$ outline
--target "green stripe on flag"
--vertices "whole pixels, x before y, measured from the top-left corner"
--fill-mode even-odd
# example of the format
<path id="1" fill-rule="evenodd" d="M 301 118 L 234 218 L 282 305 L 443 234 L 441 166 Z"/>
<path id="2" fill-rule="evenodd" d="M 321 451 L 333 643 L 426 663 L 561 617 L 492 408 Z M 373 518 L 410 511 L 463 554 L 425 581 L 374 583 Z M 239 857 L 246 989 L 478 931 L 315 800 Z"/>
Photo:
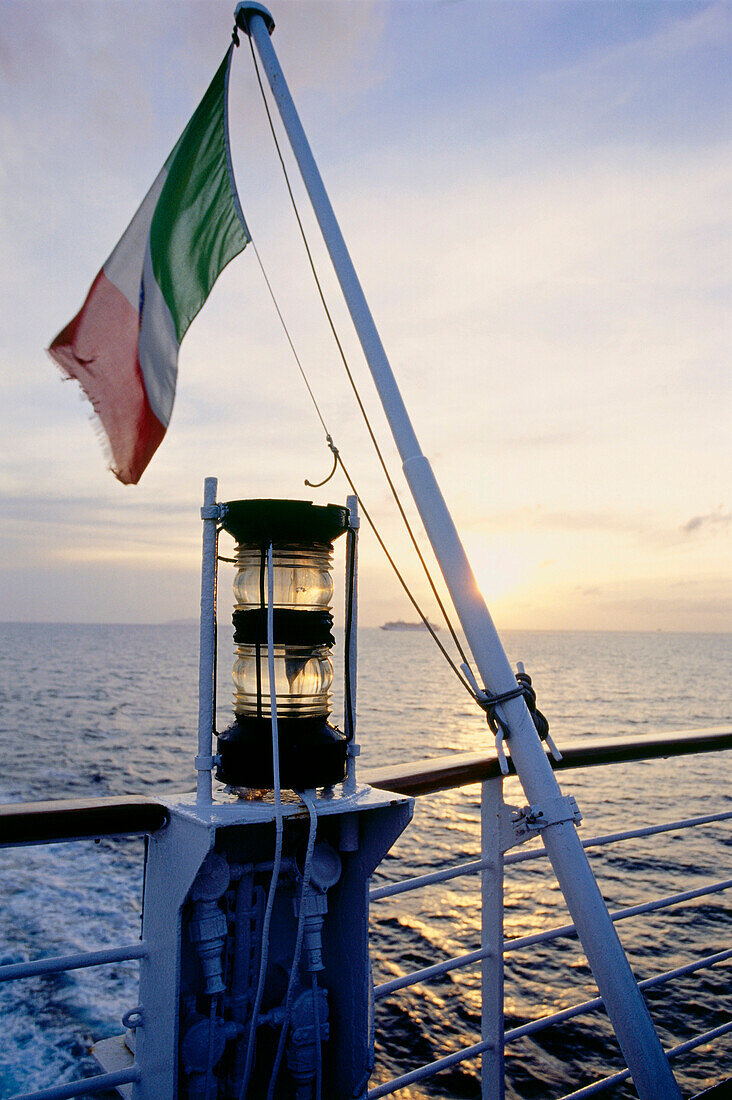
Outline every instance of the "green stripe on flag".
<path id="1" fill-rule="evenodd" d="M 229 50 L 200 104 L 167 161 L 168 174 L 154 213 L 150 230 L 150 249 L 154 275 L 172 315 L 179 343 L 210 292 L 217 277 L 230 260 L 240 252 L 251 239 L 241 217 L 229 170 L 226 98 L 231 49 Z"/>

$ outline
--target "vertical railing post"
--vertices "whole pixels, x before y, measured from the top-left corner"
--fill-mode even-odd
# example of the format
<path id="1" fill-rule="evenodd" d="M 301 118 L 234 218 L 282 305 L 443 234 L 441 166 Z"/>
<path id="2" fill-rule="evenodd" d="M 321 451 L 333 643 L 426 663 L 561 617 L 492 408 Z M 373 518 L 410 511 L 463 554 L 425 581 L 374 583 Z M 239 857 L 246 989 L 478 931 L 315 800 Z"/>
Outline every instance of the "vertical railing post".
<path id="1" fill-rule="evenodd" d="M 217 479 L 209 476 L 204 483 L 204 500 L 201 515 L 203 522 L 203 539 L 201 585 L 199 673 L 198 747 L 195 763 L 197 773 L 197 803 L 210 804 L 212 800 L 212 739 L 215 709 L 214 686 L 215 655 L 216 571 L 218 510 L 216 506 Z"/>
<path id="2" fill-rule="evenodd" d="M 501 840 L 501 820 L 503 804 L 502 778 L 498 777 L 482 782 L 481 815 L 481 857 L 486 865 L 481 873 L 481 947 L 488 952 L 482 960 L 481 987 L 481 1040 L 494 1044 L 483 1053 L 481 1069 L 481 1100 L 504 1100 L 504 1028 L 503 1005 L 503 884 L 504 864 Z"/>
<path id="3" fill-rule="evenodd" d="M 358 532 L 360 525 L 358 510 L 358 498 L 354 495 L 348 496 L 346 502 L 349 513 L 349 528 L 347 534 L 346 567 L 346 626 L 347 646 L 345 657 L 347 664 L 344 697 L 345 707 L 344 726 L 348 741 L 347 775 L 344 789 L 346 794 L 352 794 L 356 789 L 356 760 L 359 750 L 355 737 L 357 682 L 358 610 Z"/>

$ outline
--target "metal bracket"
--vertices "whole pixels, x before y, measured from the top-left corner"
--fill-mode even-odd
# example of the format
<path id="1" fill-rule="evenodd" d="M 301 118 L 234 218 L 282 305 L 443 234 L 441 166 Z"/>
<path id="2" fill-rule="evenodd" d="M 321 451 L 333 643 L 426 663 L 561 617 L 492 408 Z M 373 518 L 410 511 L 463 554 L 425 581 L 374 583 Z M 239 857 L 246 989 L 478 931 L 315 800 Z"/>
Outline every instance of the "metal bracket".
<path id="1" fill-rule="evenodd" d="M 221 757 L 218 755 L 197 755 L 194 760 L 195 769 L 198 771 L 211 771 L 213 767 L 218 766 L 221 762 Z"/>
<path id="2" fill-rule="evenodd" d="M 224 505 L 216 503 L 211 505 L 205 505 L 201 507 L 200 514 L 202 520 L 217 520 L 223 517 L 225 514 Z"/>
<path id="3" fill-rule="evenodd" d="M 545 827 L 570 820 L 579 825 L 582 818 L 574 796 L 568 795 L 548 800 L 540 805 L 532 805 L 520 807 L 504 803 L 504 812 L 501 817 L 501 847 L 504 852 L 537 836 Z"/>
<path id="4" fill-rule="evenodd" d="M 142 1027 L 144 1023 L 144 1011 L 143 1006 L 137 1005 L 122 1016 L 122 1023 L 125 1028 L 130 1030 L 134 1030 L 139 1027 Z"/>

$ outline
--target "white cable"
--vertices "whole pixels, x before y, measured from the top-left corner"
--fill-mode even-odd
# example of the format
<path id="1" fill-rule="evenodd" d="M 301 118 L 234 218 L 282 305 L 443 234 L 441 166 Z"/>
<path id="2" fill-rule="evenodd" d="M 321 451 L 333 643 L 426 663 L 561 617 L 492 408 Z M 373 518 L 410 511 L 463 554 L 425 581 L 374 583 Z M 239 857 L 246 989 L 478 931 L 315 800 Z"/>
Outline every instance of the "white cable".
<path id="1" fill-rule="evenodd" d="M 275 853 L 262 930 L 262 951 L 257 989 L 251 1017 L 243 1079 L 239 1094 L 239 1100 L 244 1100 L 251 1075 L 258 1017 L 264 990 L 268 957 L 270 923 L 282 858 L 283 826 L 280 784 L 279 753 L 276 694 L 275 683 L 273 624 L 273 569 L 272 546 L 270 542 L 267 554 L 268 587 L 267 622 L 268 656 L 272 733 L 273 774 L 276 838 Z"/>
<path id="2" fill-rule="evenodd" d="M 209 1022 L 208 1049 L 207 1063 L 204 1086 L 204 1100 L 209 1100 L 210 1096 L 212 1081 L 214 1042 L 214 1029 L 218 1011 L 218 1007 L 219 995 L 211 995 Z"/>
<path id="3" fill-rule="evenodd" d="M 299 793 L 309 812 L 310 818 L 310 826 L 305 859 L 303 867 L 301 894 L 295 945 L 286 994 L 284 1014 L 277 1050 L 267 1094 L 267 1100 L 273 1100 L 276 1083 L 285 1047 L 289 1027 L 293 995 L 298 973 L 303 939 L 305 919 L 305 900 L 309 891 L 317 826 L 317 814 L 315 805 L 308 793 L 303 791 Z"/>
<path id="4" fill-rule="evenodd" d="M 316 1077 L 315 1096 L 315 1100 L 321 1100 L 322 1086 L 322 1060 L 321 1035 L 318 998 L 319 992 L 317 977 L 317 973 L 313 971 L 312 978 L 312 991 L 315 1039 Z"/>

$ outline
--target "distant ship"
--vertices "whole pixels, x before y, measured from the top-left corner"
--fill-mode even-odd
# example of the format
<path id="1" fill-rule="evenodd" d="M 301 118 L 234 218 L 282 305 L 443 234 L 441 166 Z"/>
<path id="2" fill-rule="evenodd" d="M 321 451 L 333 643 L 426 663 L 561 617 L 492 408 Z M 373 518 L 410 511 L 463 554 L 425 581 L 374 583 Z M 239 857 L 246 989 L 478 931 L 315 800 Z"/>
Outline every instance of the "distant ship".
<path id="1" fill-rule="evenodd" d="M 397 631 L 417 631 L 426 629 L 424 622 L 420 621 L 409 622 L 401 620 L 385 622 L 381 627 L 382 630 Z M 429 625 L 434 632 L 440 629 L 437 625 L 430 623 Z"/>

